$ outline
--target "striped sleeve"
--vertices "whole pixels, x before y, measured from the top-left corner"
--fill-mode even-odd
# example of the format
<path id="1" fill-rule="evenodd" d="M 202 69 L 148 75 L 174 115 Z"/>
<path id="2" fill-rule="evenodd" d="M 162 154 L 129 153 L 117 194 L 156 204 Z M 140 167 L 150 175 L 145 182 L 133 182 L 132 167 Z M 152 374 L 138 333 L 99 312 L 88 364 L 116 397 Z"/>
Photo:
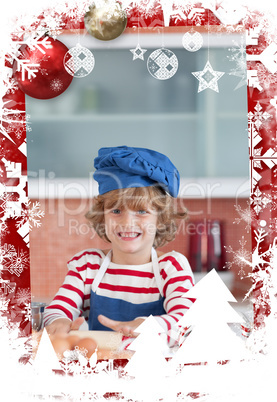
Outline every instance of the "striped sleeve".
<path id="1" fill-rule="evenodd" d="M 155 317 L 159 323 L 165 330 L 168 334 L 175 327 L 178 322 L 191 306 L 196 299 L 186 298 L 185 295 L 188 290 L 194 286 L 194 277 L 188 261 L 186 257 L 180 253 L 176 252 L 169 253 L 171 254 L 166 254 L 159 259 L 160 271 L 162 281 L 164 301 L 164 308 L 167 314 Z"/>
<path id="2" fill-rule="evenodd" d="M 76 254 L 68 263 L 68 271 L 64 281 L 51 303 L 46 307 L 44 315 L 44 326 L 48 325 L 58 318 L 66 318 L 73 321 L 80 316 L 84 316 L 88 320 L 90 297 L 90 291 L 92 282 L 96 272 L 98 270 L 101 263 L 102 256 L 97 249 L 89 249 Z"/>

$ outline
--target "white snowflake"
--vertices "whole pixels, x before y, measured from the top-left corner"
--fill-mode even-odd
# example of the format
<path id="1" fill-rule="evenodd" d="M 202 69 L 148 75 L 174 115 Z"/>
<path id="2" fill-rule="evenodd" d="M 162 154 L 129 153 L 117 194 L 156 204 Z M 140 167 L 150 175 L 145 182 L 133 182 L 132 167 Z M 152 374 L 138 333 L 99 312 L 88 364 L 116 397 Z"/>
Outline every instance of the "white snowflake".
<path id="1" fill-rule="evenodd" d="M 194 5 L 192 4 L 187 3 L 186 5 L 179 5 L 178 7 L 174 6 L 173 7 L 171 14 L 171 18 L 174 22 L 174 24 L 177 24 L 188 19 L 188 16 L 190 16 L 190 20 L 192 21 L 194 20 L 196 26 L 201 24 L 205 17 L 205 12 L 204 8 L 200 9 L 199 7 L 198 9 L 199 11 L 194 10 Z"/>
<path id="2" fill-rule="evenodd" d="M 14 255 L 12 259 L 11 258 L 10 263 L 9 265 L 9 261 L 6 265 L 7 269 L 11 274 L 16 274 L 18 277 L 23 271 L 23 270 L 28 268 L 29 266 L 29 253 L 21 250 L 17 252 L 17 255 Z"/>
<path id="3" fill-rule="evenodd" d="M 15 294 L 15 299 L 18 305 L 25 304 L 30 301 L 31 297 L 31 293 L 30 288 L 19 288 L 17 291 L 16 296 Z"/>
<path id="4" fill-rule="evenodd" d="M 13 78 L 12 77 L 9 81 L 5 81 L 5 84 L 4 82 L 6 89 L 6 94 L 14 94 L 18 89 L 18 85 L 17 81 Z"/>
<path id="5" fill-rule="evenodd" d="M 26 77 L 29 81 L 36 77 L 36 73 L 39 71 L 43 74 L 48 72 L 40 68 L 41 62 L 46 60 L 50 57 L 45 54 L 45 49 L 49 49 L 53 46 L 49 40 L 49 36 L 45 36 L 45 32 L 39 32 L 37 31 L 25 37 L 23 41 L 13 41 L 13 45 L 7 58 L 10 58 L 12 62 L 16 62 L 16 70 L 21 73 L 21 78 L 23 82 Z M 33 50 L 38 50 L 43 56 L 38 57 L 38 53 Z M 27 52 L 27 48 L 31 50 L 31 52 Z M 27 45 L 27 47 L 20 47 L 23 45 Z"/>
<path id="6" fill-rule="evenodd" d="M 241 40 L 240 44 L 234 41 L 233 42 L 235 46 L 236 47 L 234 47 L 227 49 L 231 52 L 232 52 L 231 56 L 227 56 L 230 61 L 235 63 L 235 68 L 231 69 L 231 71 L 228 75 L 233 75 L 239 77 L 240 81 L 236 87 L 235 90 L 243 86 L 243 85 L 247 85 L 247 72 L 246 57 L 246 53 L 245 44 L 242 39 Z"/>
<path id="7" fill-rule="evenodd" d="M 28 202 L 24 204 L 25 208 L 22 208 L 22 212 L 20 218 L 17 222 L 16 225 L 17 229 L 21 227 L 28 221 L 29 221 L 29 230 L 31 231 L 33 227 L 40 227 L 41 225 L 40 219 L 44 217 L 45 216 L 45 212 L 41 210 L 40 209 L 40 203 L 36 201 L 35 203 L 31 203 L 30 199 Z"/>
<path id="8" fill-rule="evenodd" d="M 276 245 L 273 249 L 272 245 L 269 246 L 268 250 L 260 252 L 261 244 L 269 234 L 262 228 L 259 229 L 254 231 L 255 236 L 256 246 L 252 254 L 252 259 L 248 259 L 248 264 L 252 266 L 252 271 L 249 275 L 254 281 L 253 285 L 249 291 L 246 296 L 249 296 L 255 287 L 257 283 L 261 281 L 263 284 L 263 294 L 264 296 L 267 292 L 268 287 L 271 281 L 268 269 L 265 269 L 270 267 L 272 260 L 272 256 L 276 254 L 275 249 L 276 251 Z M 259 301 L 258 299 L 257 303 L 264 303 L 263 298 Z"/>
<path id="9" fill-rule="evenodd" d="M 16 127 L 18 128 L 15 128 L 9 131 L 12 131 L 16 138 L 20 140 L 24 135 L 24 132 L 21 127 Z"/>
<path id="10" fill-rule="evenodd" d="M 63 87 L 63 83 L 61 79 L 56 78 L 51 81 L 50 86 L 51 90 L 53 90 L 55 92 L 59 92 L 61 91 Z"/>
<path id="11" fill-rule="evenodd" d="M 277 84 L 277 75 L 275 74 L 271 74 L 265 66 L 261 63 L 257 63 L 256 69 L 257 71 L 257 76 L 259 80 L 259 81 L 265 90 L 272 90 L 272 86 Z"/>
<path id="12" fill-rule="evenodd" d="M 265 195 L 261 192 L 259 188 L 257 188 L 253 194 L 252 193 L 250 202 L 254 205 L 254 209 L 257 215 L 258 215 L 260 211 L 270 203 L 270 199 Z"/>
<path id="13" fill-rule="evenodd" d="M 245 266 L 252 266 L 251 259 L 252 253 L 245 247 L 247 243 L 243 235 L 242 238 L 239 242 L 240 246 L 241 246 L 239 250 L 235 251 L 233 249 L 231 246 L 226 246 L 226 252 L 228 253 L 232 253 L 233 255 L 233 260 L 228 262 L 225 266 L 225 268 L 229 269 L 233 266 L 235 265 L 239 267 L 240 269 L 238 273 L 243 278 L 246 274 L 244 270 Z"/>
<path id="14" fill-rule="evenodd" d="M 252 268 L 250 273 L 246 276 L 252 279 L 252 286 L 246 294 L 244 300 L 250 297 L 256 289 L 258 283 L 259 292 L 255 294 L 255 299 L 254 299 L 256 311 L 255 320 L 256 325 L 264 324 L 265 315 L 270 313 L 270 300 L 272 300 L 272 293 L 274 297 L 277 292 L 277 281 L 276 274 L 274 275 L 276 269 L 277 257 L 277 238 L 275 238 L 273 244 L 270 244 L 266 250 L 264 251 L 261 246 L 265 241 L 269 233 L 262 228 L 257 229 L 259 230 L 254 230 L 254 235 L 255 247 L 251 255 L 245 248 L 246 243 L 243 237 L 241 242 L 240 240 L 241 249 L 236 252 L 230 247 L 226 251 L 234 254 L 234 262 L 240 265 L 240 273 L 243 273 L 244 266 L 248 266 Z"/>
<path id="15" fill-rule="evenodd" d="M 24 50 L 23 52 L 23 56 L 27 58 L 20 58 L 14 55 L 13 56 L 13 57 L 17 64 L 17 71 L 21 72 L 21 80 L 24 81 L 27 79 L 31 81 L 36 77 L 36 73 L 39 72 L 43 75 L 47 75 L 48 73 L 47 69 L 41 67 L 41 63 L 48 60 L 50 56 L 43 54 L 42 58 L 38 53 L 33 52 L 29 54 L 24 54 Z"/>
<path id="16" fill-rule="evenodd" d="M 14 245 L 6 243 L 0 250 L 0 260 L 2 263 L 2 260 L 6 258 L 11 259 L 14 254 L 16 254 L 16 251 Z"/>
<path id="17" fill-rule="evenodd" d="M 60 17 L 60 15 L 52 11 L 53 12 L 45 13 L 44 15 L 43 22 L 43 26 L 44 26 L 47 33 L 49 35 L 55 39 L 62 31 L 63 28 L 65 24 Z"/>
<path id="18" fill-rule="evenodd" d="M 263 109 L 260 104 L 258 101 L 256 105 L 254 108 L 254 113 L 249 111 L 248 116 L 249 121 L 253 121 L 256 128 L 259 130 L 263 123 L 268 120 L 273 116 L 268 113 L 263 111 Z"/>
<path id="19" fill-rule="evenodd" d="M 2 114 L 0 120 L 0 133 L 14 143 L 10 135 L 13 134 L 19 139 L 24 135 L 24 130 L 31 131 L 30 124 L 30 116 L 24 114 L 25 112 L 21 110 L 11 109 L 5 106 L 9 106 L 9 101 L 7 101 L 3 104 L 6 105 L 2 108 Z"/>
<path id="20" fill-rule="evenodd" d="M 21 250 L 17 251 L 16 250 L 14 246 L 9 244 L 4 244 L 3 248 L 1 250 L 1 254 L 0 256 L 1 260 L 2 270 L 7 271 L 18 276 L 18 278 L 23 271 L 23 270 L 28 268 L 29 266 L 29 253 Z"/>
<path id="21" fill-rule="evenodd" d="M 40 64 L 38 59 L 33 55 L 30 59 L 32 59 L 32 61 L 27 59 L 20 59 L 14 55 L 14 59 L 17 63 L 17 71 L 21 72 L 21 78 L 24 82 L 26 78 L 31 81 L 32 79 L 36 77 L 36 73 L 40 70 L 39 69 Z"/>
<path id="22" fill-rule="evenodd" d="M 30 115 L 26 115 L 22 114 L 22 111 L 13 111 L 15 112 L 13 115 L 12 111 L 6 118 L 5 130 L 8 135 L 13 134 L 19 139 L 23 137 L 24 134 L 25 136 L 24 130 L 31 131 L 30 122 Z"/>
<path id="23" fill-rule="evenodd" d="M 0 279 L 0 285 L 1 283 L 0 290 L 1 294 L 7 296 L 12 297 L 15 292 L 16 287 L 16 283 L 14 282 L 10 282 L 10 280 L 5 280 L 1 278 Z"/>
<path id="24" fill-rule="evenodd" d="M 22 131 L 26 124 L 25 115 L 24 117 L 25 112 L 21 110 L 10 109 L 8 106 L 9 106 L 10 100 L 3 102 L 2 113 L 0 119 L 0 133 L 14 143 L 12 139 L 9 134 L 13 132 L 15 126 L 19 124 L 20 126 L 21 124 L 22 129 Z"/>
<path id="25" fill-rule="evenodd" d="M 255 218 L 255 216 L 249 204 L 249 202 L 247 202 L 248 207 L 244 209 L 239 205 L 236 205 L 234 206 L 236 210 L 240 216 L 240 218 L 235 218 L 235 219 L 234 223 L 238 224 L 244 221 L 246 224 L 245 230 L 249 233 L 251 229 L 251 226 Z"/>
<path id="26" fill-rule="evenodd" d="M 0 209 L 3 211 L 7 210 L 8 207 L 11 202 L 17 201 L 17 198 L 16 194 L 9 192 L 5 191 L 6 187 L 4 187 L 2 195 L 0 197 Z"/>
<path id="27" fill-rule="evenodd" d="M 33 32 L 31 32 L 27 35 L 29 36 L 25 36 L 23 41 L 14 41 L 14 44 L 18 47 L 19 53 L 20 51 L 20 46 L 25 45 L 27 45 L 31 50 L 35 50 L 35 49 L 39 50 L 42 54 L 45 54 L 45 49 L 51 49 L 52 47 L 51 41 L 49 39 L 49 35 L 45 34 L 47 33 L 42 31 L 38 32 L 37 30 Z"/>

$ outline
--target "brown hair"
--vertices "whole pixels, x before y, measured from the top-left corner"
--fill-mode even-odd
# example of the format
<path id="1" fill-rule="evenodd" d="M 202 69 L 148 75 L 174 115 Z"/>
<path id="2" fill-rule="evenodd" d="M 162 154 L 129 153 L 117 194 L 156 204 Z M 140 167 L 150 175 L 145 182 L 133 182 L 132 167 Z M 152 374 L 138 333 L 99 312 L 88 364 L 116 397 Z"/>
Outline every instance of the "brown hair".
<path id="1" fill-rule="evenodd" d="M 157 230 L 153 246 L 156 248 L 160 247 L 173 240 L 177 231 L 176 219 L 182 219 L 187 217 L 187 210 L 178 211 L 174 198 L 167 194 L 161 187 L 155 186 L 146 187 L 129 188 L 110 191 L 93 199 L 93 204 L 92 209 L 84 216 L 89 220 L 91 225 L 99 236 L 106 241 L 110 242 L 105 232 L 105 227 L 104 210 L 111 209 L 119 209 L 124 208 L 132 210 L 154 209 L 158 213 Z"/>

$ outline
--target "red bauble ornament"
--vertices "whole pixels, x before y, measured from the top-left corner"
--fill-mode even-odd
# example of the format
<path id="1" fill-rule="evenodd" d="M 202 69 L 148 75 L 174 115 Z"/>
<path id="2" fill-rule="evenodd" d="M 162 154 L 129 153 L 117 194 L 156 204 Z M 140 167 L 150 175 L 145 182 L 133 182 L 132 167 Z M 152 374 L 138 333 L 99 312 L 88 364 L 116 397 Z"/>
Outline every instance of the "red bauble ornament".
<path id="1" fill-rule="evenodd" d="M 73 78 L 64 68 L 64 57 L 69 49 L 61 42 L 50 37 L 45 37 L 38 41 L 39 48 L 43 50 L 43 52 L 37 48 L 32 49 L 26 45 L 22 45 L 19 50 L 20 54 L 13 64 L 13 75 L 17 82 L 19 87 L 25 94 L 38 99 L 50 99 L 58 96 L 64 92 L 69 86 Z"/>

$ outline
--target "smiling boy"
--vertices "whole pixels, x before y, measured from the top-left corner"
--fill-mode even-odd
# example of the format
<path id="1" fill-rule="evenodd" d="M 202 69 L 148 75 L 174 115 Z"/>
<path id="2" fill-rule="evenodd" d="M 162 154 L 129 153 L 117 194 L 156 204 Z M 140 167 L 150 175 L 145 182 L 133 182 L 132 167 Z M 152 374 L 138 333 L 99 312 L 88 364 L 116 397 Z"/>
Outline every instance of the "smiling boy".
<path id="1" fill-rule="evenodd" d="M 170 160 L 163 154 L 143 148 L 122 147 L 101 148 L 95 162 L 96 171 L 93 176 L 99 183 L 99 195 L 94 200 L 92 210 L 86 215 L 95 231 L 111 245 L 107 250 L 92 249 L 84 250 L 73 257 L 68 264 L 69 270 L 64 282 L 54 299 L 46 309 L 44 321 L 49 333 L 67 332 L 78 327 L 82 321 L 78 317 L 82 316 L 88 321 L 89 329 L 121 331 L 126 336 L 135 336 L 135 330 L 145 318 L 152 314 L 167 332 L 177 323 L 194 301 L 185 297 L 186 292 L 194 285 L 193 275 L 186 257 L 175 251 L 165 253 L 155 250 L 174 239 L 177 229 L 175 221 L 186 217 L 186 211 L 177 212 L 174 200 L 178 196 L 179 182 L 179 173 Z"/>

